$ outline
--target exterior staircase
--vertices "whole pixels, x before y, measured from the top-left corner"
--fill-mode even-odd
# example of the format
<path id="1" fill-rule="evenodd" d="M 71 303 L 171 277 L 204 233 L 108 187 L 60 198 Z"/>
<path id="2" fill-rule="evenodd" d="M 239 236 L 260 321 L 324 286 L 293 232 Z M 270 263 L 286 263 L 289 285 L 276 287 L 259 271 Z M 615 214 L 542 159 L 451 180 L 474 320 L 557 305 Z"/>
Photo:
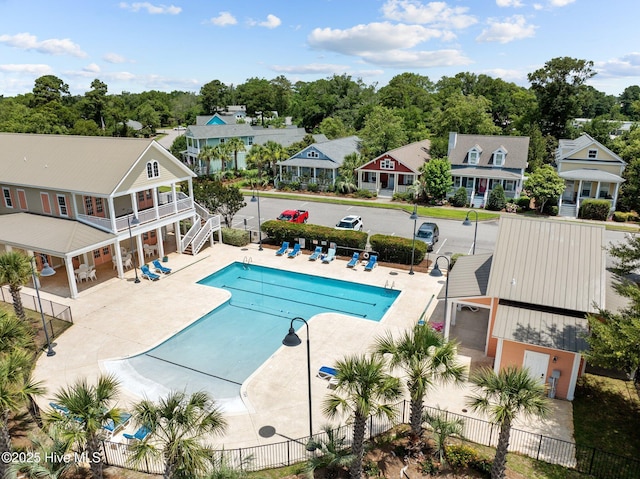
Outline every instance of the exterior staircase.
<path id="1" fill-rule="evenodd" d="M 565 217 L 570 217 L 574 218 L 577 216 L 576 205 L 574 204 L 565 204 L 563 203 L 560 207 L 558 212 L 558 216 Z"/>
<path id="2" fill-rule="evenodd" d="M 194 202 L 196 213 L 196 220 L 189 230 L 181 240 L 182 251 L 187 254 L 196 255 L 203 247 L 214 231 L 220 231 L 221 227 L 221 219 L 219 215 L 213 215 L 205 208 Z"/>

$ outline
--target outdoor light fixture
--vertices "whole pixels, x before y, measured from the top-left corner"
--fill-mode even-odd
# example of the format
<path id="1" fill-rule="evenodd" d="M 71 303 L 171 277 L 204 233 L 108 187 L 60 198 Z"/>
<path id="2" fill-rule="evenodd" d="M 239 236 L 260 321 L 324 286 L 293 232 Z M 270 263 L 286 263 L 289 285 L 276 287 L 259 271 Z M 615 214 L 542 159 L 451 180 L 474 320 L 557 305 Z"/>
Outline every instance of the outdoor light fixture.
<path id="1" fill-rule="evenodd" d="M 307 339 L 306 343 L 307 347 L 307 362 L 308 396 L 309 420 L 309 439 L 311 440 L 313 435 L 312 418 L 312 406 L 311 383 L 310 347 L 309 334 L 309 327 L 307 321 L 300 317 L 296 317 L 291 320 L 289 331 L 282 342 L 284 346 L 294 347 L 301 344 L 301 340 L 295 332 L 293 325 L 294 321 L 298 320 L 305 323 L 307 331 Z"/>
<path id="2" fill-rule="evenodd" d="M 130 239 L 130 247 L 133 258 L 134 267 L 135 273 L 135 278 L 134 283 L 140 283 L 140 280 L 138 276 L 137 269 L 137 261 L 136 257 L 134 253 L 133 241 L 131 227 L 140 224 L 140 222 L 134 214 L 133 219 L 130 220 L 129 214 L 127 214 L 127 220 Z"/>
<path id="3" fill-rule="evenodd" d="M 472 223 L 469 219 L 469 214 L 474 212 L 475 216 L 475 228 L 473 246 L 472 250 L 472 254 L 475 255 L 476 241 L 477 237 L 478 219 L 478 215 L 477 211 L 473 210 L 469 210 L 467 213 L 466 217 L 462 224 L 465 226 L 471 226 Z"/>
<path id="4" fill-rule="evenodd" d="M 41 301 L 35 267 L 35 255 L 30 258 L 33 281 L 36 292 L 39 307 L 47 346 L 47 351 L 46 355 L 50 357 L 56 354 L 52 347 L 47 329 L 47 327 Z M 42 254 L 41 256 L 44 266 L 40 274 L 41 276 L 46 277 L 51 276 L 55 274 L 55 270 L 49 266 L 45 258 Z"/>
<path id="5" fill-rule="evenodd" d="M 445 295 L 444 314 L 443 323 L 446 324 L 447 315 L 448 299 L 448 284 L 450 265 L 450 259 L 446 256 L 439 256 L 435 259 L 433 268 L 430 273 L 430 276 L 435 277 L 442 277 L 443 274 L 438 265 L 438 261 L 442 258 L 446 260 L 447 264 L 447 276 L 445 282 Z"/>
<path id="6" fill-rule="evenodd" d="M 259 239 L 259 251 L 263 250 L 262 244 L 261 231 L 260 207 L 260 199 L 258 190 L 255 187 L 253 190 L 253 194 L 251 200 L 251 202 L 257 202 L 258 217 Z"/>
<path id="7" fill-rule="evenodd" d="M 415 247 L 416 225 L 418 217 L 417 210 L 417 205 L 414 205 L 413 213 L 411 214 L 410 219 L 414 221 L 413 235 L 412 244 L 412 248 L 411 263 L 409 275 L 414 275 L 413 266 L 414 268 Z"/>

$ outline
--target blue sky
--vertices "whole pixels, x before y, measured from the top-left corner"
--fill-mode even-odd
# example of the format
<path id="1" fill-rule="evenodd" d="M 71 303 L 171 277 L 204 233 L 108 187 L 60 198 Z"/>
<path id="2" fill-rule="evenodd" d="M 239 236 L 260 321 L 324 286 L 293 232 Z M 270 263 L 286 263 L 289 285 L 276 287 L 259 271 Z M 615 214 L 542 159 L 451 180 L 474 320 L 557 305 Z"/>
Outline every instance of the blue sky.
<path id="1" fill-rule="evenodd" d="M 272 79 L 282 74 L 292 82 L 315 80 L 342 73 L 380 87 L 402 72 L 415 72 L 435 80 L 461 72 L 482 73 L 528 87 L 527 75 L 553 58 L 566 56 L 593 61 L 598 73 L 588 84 L 608 94 L 619 95 L 627 86 L 640 85 L 640 37 L 637 20 L 640 9 L 637 0 L 532 0 L 451 0 L 434 2 L 413 0 L 179 0 L 167 2 L 123 2 L 103 0 L 0 0 L 0 95 L 11 96 L 32 91 L 35 79 L 46 74 L 56 75 L 69 85 L 72 94 L 84 94 L 95 77 L 108 84 L 109 93 L 178 90 L 198 92 L 205 83 L 217 79 L 228 85 L 238 85 L 253 77 Z"/>

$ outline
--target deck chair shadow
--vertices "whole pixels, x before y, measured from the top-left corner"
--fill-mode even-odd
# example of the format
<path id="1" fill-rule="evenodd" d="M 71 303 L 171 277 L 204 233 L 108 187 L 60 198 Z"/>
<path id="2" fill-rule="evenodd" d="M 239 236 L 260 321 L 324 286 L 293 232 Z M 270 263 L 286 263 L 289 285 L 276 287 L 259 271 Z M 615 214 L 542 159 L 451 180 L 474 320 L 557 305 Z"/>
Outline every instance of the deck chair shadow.
<path id="1" fill-rule="evenodd" d="M 309 257 L 310 262 L 311 261 L 315 261 L 319 258 L 322 253 L 322 248 L 321 246 L 317 246 L 314 251 Z"/>
<path id="2" fill-rule="evenodd" d="M 287 256 L 290 258 L 294 258 L 300 254 L 301 252 L 300 244 L 298 243 L 296 243 L 293 248 L 288 254 Z"/>
<path id="3" fill-rule="evenodd" d="M 336 249 L 334 248 L 330 248 L 325 256 L 323 257 L 322 262 L 325 263 L 329 263 L 335 259 L 336 251 Z"/>
<path id="4" fill-rule="evenodd" d="M 145 264 L 140 267 L 143 279 L 144 278 L 153 281 L 159 280 L 160 276 L 150 271 L 149 266 Z"/>
<path id="5" fill-rule="evenodd" d="M 372 255 L 369 259 L 368 263 L 367 264 L 364 269 L 366 270 L 364 271 L 370 271 L 375 267 L 377 266 L 377 257 L 376 255 Z"/>
<path id="6" fill-rule="evenodd" d="M 287 251 L 289 247 L 289 243 L 286 241 L 284 241 L 281 246 L 276 252 L 276 255 L 280 256 L 284 255 Z"/>
<path id="7" fill-rule="evenodd" d="M 350 261 L 348 262 L 346 266 L 349 268 L 353 268 L 356 266 L 359 259 L 360 254 L 358 252 L 354 252 L 352 257 Z"/>

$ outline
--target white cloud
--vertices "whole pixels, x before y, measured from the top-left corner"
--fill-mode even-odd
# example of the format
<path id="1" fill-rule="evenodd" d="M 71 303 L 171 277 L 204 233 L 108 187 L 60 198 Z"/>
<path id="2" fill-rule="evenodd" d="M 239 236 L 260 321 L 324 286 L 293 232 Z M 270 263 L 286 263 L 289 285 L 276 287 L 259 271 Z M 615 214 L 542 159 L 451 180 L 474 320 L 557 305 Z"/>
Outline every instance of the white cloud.
<path id="1" fill-rule="evenodd" d="M 400 50 L 381 52 L 371 52 L 361 56 L 369 63 L 390 68 L 425 68 L 449 66 L 458 66 L 471 64 L 473 62 L 458 50 L 451 49 L 449 50 L 425 51 L 406 51 Z"/>
<path id="2" fill-rule="evenodd" d="M 281 25 L 281 19 L 274 15 L 268 14 L 266 21 L 259 22 L 252 20 L 248 20 L 248 24 L 252 26 L 258 25 L 259 26 L 271 29 L 276 28 Z"/>
<path id="3" fill-rule="evenodd" d="M 273 65 L 269 67 L 273 70 L 280 73 L 301 74 L 331 74 L 337 72 L 344 72 L 351 69 L 349 66 L 334 64 L 325 64 L 311 63 L 313 64 L 299 65 Z"/>
<path id="4" fill-rule="evenodd" d="M 536 26 L 527 24 L 526 19 L 521 15 L 515 15 L 502 21 L 494 19 L 488 19 L 489 27 L 483 30 L 476 40 L 480 42 L 497 42 L 505 44 L 517 40 L 533 37 L 535 34 Z"/>
<path id="5" fill-rule="evenodd" d="M 466 14 L 468 7 L 450 7 L 444 2 L 430 2 L 425 5 L 421 1 L 415 0 L 387 0 L 382 9 L 384 16 L 389 19 L 401 22 L 417 24 L 432 24 L 435 26 L 445 26 L 457 29 L 461 29 L 469 27 L 477 22 L 476 18 Z"/>
<path id="6" fill-rule="evenodd" d="M 141 10 L 146 10 L 150 14 L 164 14 L 177 15 L 182 11 L 182 7 L 177 7 L 173 5 L 168 6 L 163 4 L 155 5 L 151 3 L 147 2 L 137 2 L 129 4 L 125 2 L 120 2 L 119 6 L 124 9 L 131 10 L 129 11 L 137 12 Z"/>
<path id="7" fill-rule="evenodd" d="M 550 0 L 549 3 L 552 7 L 563 7 L 575 2 L 575 0 Z"/>
<path id="8" fill-rule="evenodd" d="M 98 73 L 101 71 L 100 67 L 96 64 L 95 63 L 91 63 L 83 68 L 83 72 L 84 71 L 88 73 Z"/>
<path id="9" fill-rule="evenodd" d="M 219 26 L 235 25 L 237 22 L 236 18 L 229 12 L 220 12 L 217 17 L 212 17 L 209 22 L 212 24 Z"/>
<path id="10" fill-rule="evenodd" d="M 31 50 L 46 54 L 59 55 L 69 55 L 81 58 L 88 56 L 80 47 L 69 39 L 50 39 L 38 41 L 37 37 L 28 33 L 20 33 L 15 35 L 0 35 L 0 42 L 12 47 L 24 50 Z"/>
<path id="11" fill-rule="evenodd" d="M 54 71 L 52 69 L 49 65 L 43 64 L 0 64 L 0 71 L 5 72 L 21 74 L 26 74 L 40 76 L 50 74 Z"/>
<path id="12" fill-rule="evenodd" d="M 523 3 L 519 0 L 496 0 L 496 5 L 499 7 L 522 7 Z"/>
<path id="13" fill-rule="evenodd" d="M 598 77 L 627 77 L 640 76 L 640 52 L 633 52 L 618 58 L 616 58 L 601 62 L 595 62 L 594 67 L 598 73 Z"/>
<path id="14" fill-rule="evenodd" d="M 527 76 L 529 72 L 527 71 L 508 69 L 494 68 L 496 69 L 488 69 L 483 71 L 483 73 L 494 78 L 499 78 L 507 82 L 512 82 L 523 86 L 528 84 L 528 78 Z"/>
<path id="15" fill-rule="evenodd" d="M 114 53 L 108 53 L 103 56 L 103 60 L 109 63 L 116 64 L 126 63 L 127 62 L 126 58 L 118 54 Z"/>

